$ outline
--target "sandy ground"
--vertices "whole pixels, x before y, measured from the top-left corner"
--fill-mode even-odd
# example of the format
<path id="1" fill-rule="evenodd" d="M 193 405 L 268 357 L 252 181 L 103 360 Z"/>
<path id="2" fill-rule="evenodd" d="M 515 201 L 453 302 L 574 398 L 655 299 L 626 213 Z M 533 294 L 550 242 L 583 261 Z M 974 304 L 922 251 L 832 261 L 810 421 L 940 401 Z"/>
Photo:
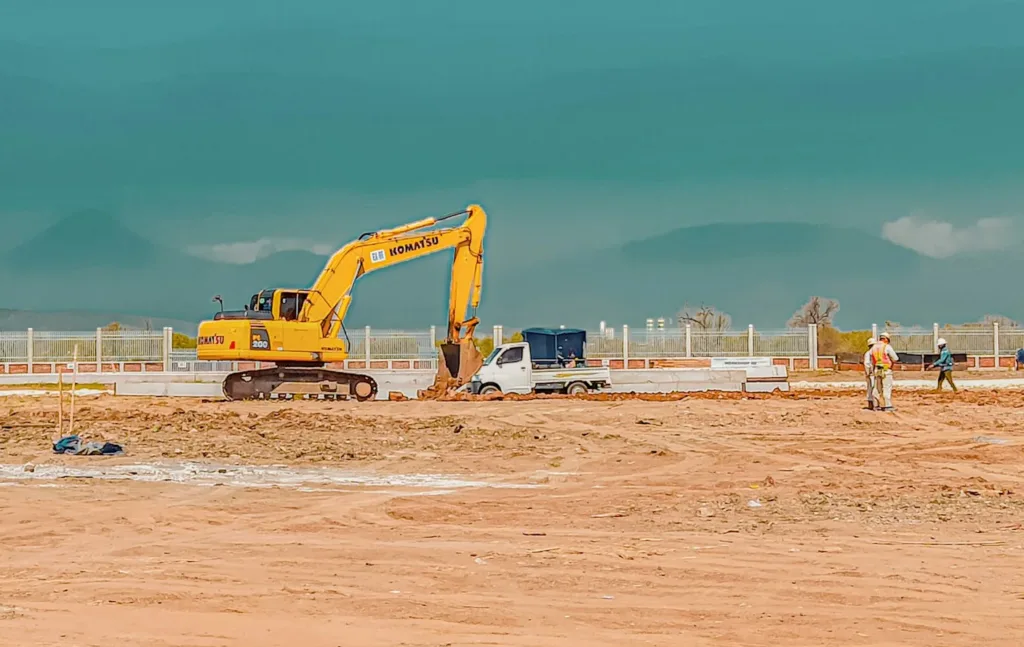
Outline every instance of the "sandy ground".
<path id="1" fill-rule="evenodd" d="M 796 382 L 845 382 L 863 380 L 863 373 L 859 371 L 845 371 L 824 370 L 820 371 L 790 371 L 790 380 Z M 964 371 L 958 370 L 954 372 L 954 379 L 969 384 L 971 380 L 994 380 L 1003 379 L 1012 380 L 1024 378 L 1024 372 L 1005 369 L 1003 370 L 976 370 Z M 893 371 L 894 381 L 917 380 L 924 380 L 937 381 L 938 373 L 935 369 L 924 371 L 917 370 L 899 371 Z"/>
<path id="2" fill-rule="evenodd" d="M 859 393 L 692 397 L 674 402 L 539 400 L 526 402 L 236 403 L 100 397 L 80 398 L 76 426 L 91 437 L 122 442 L 130 454 L 114 458 L 55 456 L 48 450 L 54 436 L 55 401 L 11 396 L 0 402 L 0 463 L 10 466 L 0 485 L 0 645 L 152 645 L 156 646 L 567 645 L 765 645 L 1020 646 L 1024 637 L 1024 399 L 1015 393 L 976 390 L 960 394 L 898 393 L 896 414 L 864 412 Z M 39 476 L 54 465 L 112 470 L 120 466 L 184 460 L 229 465 L 277 464 L 379 475 L 440 474 L 483 482 L 444 490 L 380 486 L 250 488 Z M 482 483 L 534 486 L 522 488 L 485 487 Z"/>

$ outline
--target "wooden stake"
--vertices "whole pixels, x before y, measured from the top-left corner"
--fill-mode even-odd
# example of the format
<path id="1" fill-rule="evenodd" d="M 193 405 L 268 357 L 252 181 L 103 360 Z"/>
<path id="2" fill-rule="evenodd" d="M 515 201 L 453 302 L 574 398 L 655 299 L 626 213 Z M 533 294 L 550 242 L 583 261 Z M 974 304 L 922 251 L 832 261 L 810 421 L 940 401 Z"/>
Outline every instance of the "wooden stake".
<path id="1" fill-rule="evenodd" d="M 57 434 L 59 439 L 63 437 L 63 413 L 64 407 L 63 402 L 63 372 L 62 370 L 58 372 L 58 395 L 59 401 L 58 424 Z"/>
<path id="2" fill-rule="evenodd" d="M 70 397 L 70 410 L 69 435 L 74 435 L 75 392 L 75 390 L 77 383 L 77 373 L 78 367 L 77 363 L 78 353 L 78 345 L 76 344 L 74 348 L 73 361 L 73 370 L 72 385 Z"/>

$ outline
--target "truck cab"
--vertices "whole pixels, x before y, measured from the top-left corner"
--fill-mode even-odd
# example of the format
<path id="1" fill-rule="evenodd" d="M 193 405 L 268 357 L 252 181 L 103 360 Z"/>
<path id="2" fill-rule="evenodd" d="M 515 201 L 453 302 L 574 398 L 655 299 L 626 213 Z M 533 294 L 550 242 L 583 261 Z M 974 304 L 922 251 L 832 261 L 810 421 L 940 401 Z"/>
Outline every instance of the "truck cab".
<path id="1" fill-rule="evenodd" d="M 470 392 L 476 394 L 513 393 L 519 394 L 542 393 L 563 393 L 577 395 L 610 387 L 610 370 L 605 367 L 587 367 L 584 355 L 585 332 L 580 330 L 550 329 L 535 329 L 523 330 L 526 341 L 499 345 L 486 358 L 483 365 L 472 378 L 469 385 Z"/>

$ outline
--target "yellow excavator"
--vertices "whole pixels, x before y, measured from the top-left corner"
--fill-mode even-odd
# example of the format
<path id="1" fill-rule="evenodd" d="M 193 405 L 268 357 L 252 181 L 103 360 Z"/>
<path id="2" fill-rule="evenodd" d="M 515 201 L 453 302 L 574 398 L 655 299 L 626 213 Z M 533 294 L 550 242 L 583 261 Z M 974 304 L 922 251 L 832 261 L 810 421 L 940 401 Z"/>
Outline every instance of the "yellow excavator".
<path id="1" fill-rule="evenodd" d="M 443 381 L 465 382 L 480 365 L 472 337 L 479 320 L 475 316 L 481 293 L 484 237 L 487 215 L 479 205 L 471 205 L 467 209 L 438 218 L 429 218 L 394 228 L 366 233 L 333 254 L 313 285 L 307 289 L 268 289 L 255 294 L 243 311 L 218 311 L 212 321 L 203 321 L 198 329 L 197 352 L 198 360 L 271 362 L 274 367 L 232 372 L 223 381 L 223 393 L 228 400 L 265 399 L 276 397 L 317 397 L 368 400 L 376 397 L 377 383 L 371 376 L 332 369 L 325 365 L 347 359 L 351 345 L 341 336 L 356 280 L 370 272 L 445 250 L 454 249 L 450 288 L 447 335 L 442 344 L 436 386 Z M 461 216 L 467 216 L 461 225 L 430 230 L 437 224 Z"/>

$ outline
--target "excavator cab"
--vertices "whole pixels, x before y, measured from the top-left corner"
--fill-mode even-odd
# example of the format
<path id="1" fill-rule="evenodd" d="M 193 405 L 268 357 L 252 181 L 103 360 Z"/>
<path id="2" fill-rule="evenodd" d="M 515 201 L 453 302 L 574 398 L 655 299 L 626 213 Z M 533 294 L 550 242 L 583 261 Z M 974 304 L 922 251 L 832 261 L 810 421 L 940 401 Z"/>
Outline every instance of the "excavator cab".
<path id="1" fill-rule="evenodd" d="M 214 320 L 233 319 L 269 320 L 276 319 L 290 321 L 296 321 L 310 291 L 306 290 L 286 289 L 267 289 L 252 295 L 246 309 L 238 311 L 222 311 L 215 314 Z"/>

